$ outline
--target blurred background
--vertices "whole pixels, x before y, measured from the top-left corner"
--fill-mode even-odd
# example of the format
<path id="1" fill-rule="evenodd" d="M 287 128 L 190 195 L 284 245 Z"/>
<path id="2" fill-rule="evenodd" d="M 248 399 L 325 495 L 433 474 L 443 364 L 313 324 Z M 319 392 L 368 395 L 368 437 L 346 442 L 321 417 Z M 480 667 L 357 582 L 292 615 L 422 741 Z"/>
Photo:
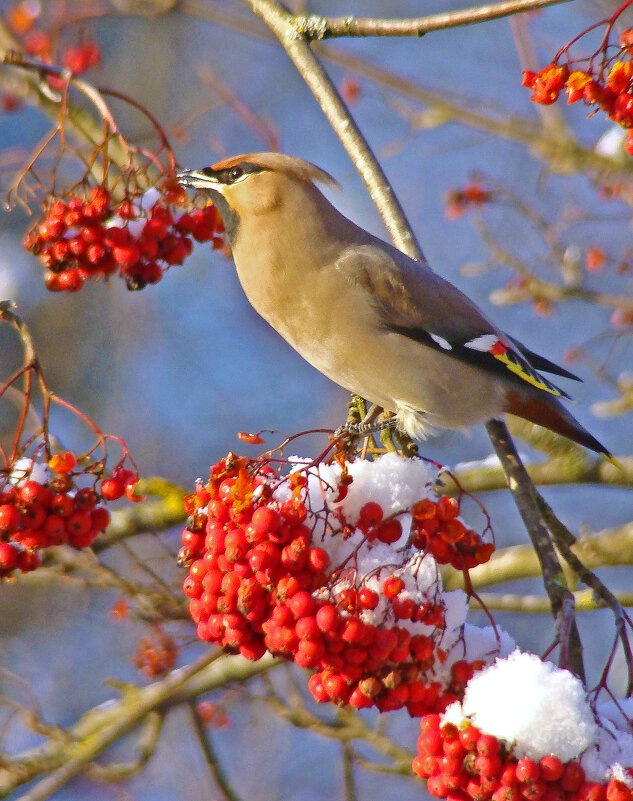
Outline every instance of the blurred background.
<path id="1" fill-rule="evenodd" d="M 537 107 L 521 84 L 521 69 L 541 69 L 568 40 L 615 9 L 616 4 L 575 1 L 517 18 L 432 33 L 420 39 L 375 38 L 326 42 L 317 51 L 387 173 L 432 266 L 468 294 L 502 328 L 533 349 L 579 373 L 585 383 L 565 387 L 575 397 L 574 415 L 617 455 L 633 452 L 633 428 L 623 388 L 631 385 L 633 319 L 614 317 L 614 307 L 573 298 L 557 303 L 529 295 L 524 302 L 508 303 L 522 287 L 508 264 L 513 256 L 548 283 L 631 297 L 630 208 L 632 172 L 618 142 L 602 141 L 605 162 L 594 168 L 546 147 L 555 137 L 590 155 L 612 125 L 600 114 L 588 120 L 584 105 Z M 315 428 L 334 428 L 344 421 L 348 395 L 310 367 L 248 306 L 228 256 L 201 243 L 184 265 L 172 267 L 158 284 L 132 293 L 118 280 L 87 284 L 78 294 L 48 293 L 37 258 L 23 251 L 22 238 L 32 222 L 20 208 L 0 214 L 0 296 L 14 300 L 30 329 L 51 388 L 128 444 L 143 476 L 159 475 L 186 488 L 229 450 L 255 455 L 261 448 L 240 443 L 235 432 L 274 428 L 289 433 Z M 232 154 L 277 149 L 311 160 L 337 178 L 343 189 L 328 196 L 342 212 L 380 237 L 386 236 L 379 216 L 345 152 L 288 58 L 245 4 L 230 0 L 59 2 L 41 0 L 41 26 L 53 31 L 56 53 L 85 40 L 97 42 L 101 62 L 84 76 L 96 85 L 115 89 L 139 101 L 161 122 L 181 167 L 202 167 Z M 115 589 L 93 591 L 70 579 L 0 586 L 0 648 L 3 694 L 36 700 L 46 721 L 64 726 L 116 693 L 105 679 L 141 682 L 131 657 L 147 627 L 136 619 L 115 620 L 107 613 L 122 594 Z M 240 798 L 306 801 L 345 797 L 338 743 L 292 726 L 239 694 L 230 701 L 229 723 L 212 734 L 217 751 Z M 222 796 L 198 748 L 186 707 L 170 714 L 155 754 L 142 772 L 115 785 L 84 777 L 55 792 L 55 798 L 209 801 Z M 572 531 L 602 529 L 631 521 L 631 489 L 574 484 L 547 488 L 543 492 Z M 43 109 L 19 102 L 0 116 L 0 151 L 4 189 L 51 124 Z M 461 8 L 457 2 L 400 0 L 314 0 L 308 11 L 320 14 L 407 17 Z M 486 458 L 492 448 L 482 426 L 466 434 L 445 432 L 421 445 L 422 454 L 449 465 Z M 524 541 L 524 533 L 507 491 L 484 494 L 499 546 Z M 554 636 L 547 616 L 498 615 L 523 648 L 544 652 Z M 384 792 L 400 799 L 425 795 L 420 785 L 407 778 L 357 771 L 357 797 L 371 799 Z M 603 612 L 580 616 L 581 630 L 592 644 L 587 663 L 595 675 L 609 645 L 601 634 L 609 618 Z M 496 193 L 500 202 L 462 214 L 445 196 L 474 183 Z M 149 126 L 123 103 L 111 103 L 126 138 L 155 145 Z M 19 363 L 19 343 L 9 329 L 0 331 L 0 368 L 4 377 Z M 54 431 L 65 448 L 82 448 L 86 433 L 61 414 Z M 7 720 L 3 748 L 15 753 L 40 740 Z M 416 724 L 399 712 L 384 723 L 397 739 L 414 747 Z M 179 631 L 185 661 L 200 651 L 190 630 Z M 139 571 L 128 553 L 110 556 L 117 570 Z M 630 588 L 631 572 L 608 572 L 613 588 Z M 515 582 L 510 591 L 540 593 L 538 581 Z M 604 268 L 586 269 L 591 248 L 604 254 Z M 122 741 L 111 755 L 116 761 L 129 758 L 130 742 Z M 306 440 L 303 455 L 315 454 L 322 440 Z M 0 2 L 6 26 L 13 3 Z M 11 75 L 0 86 L 11 97 Z M 177 549 L 178 531 L 165 538 Z"/>

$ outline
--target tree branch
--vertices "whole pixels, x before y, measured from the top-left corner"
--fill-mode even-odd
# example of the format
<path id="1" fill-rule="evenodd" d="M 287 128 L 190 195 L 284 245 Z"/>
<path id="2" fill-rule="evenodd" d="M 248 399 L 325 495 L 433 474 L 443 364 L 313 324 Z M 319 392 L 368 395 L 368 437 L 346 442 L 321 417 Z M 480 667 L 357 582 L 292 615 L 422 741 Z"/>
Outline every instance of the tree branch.
<path id="1" fill-rule="evenodd" d="M 240 657 L 223 655 L 220 651 L 209 649 L 188 665 L 173 671 L 165 678 L 144 687 L 124 687 L 123 698 L 104 703 L 85 713 L 79 721 L 66 732 L 64 737 L 58 736 L 35 748 L 10 756 L 3 754 L 0 770 L 0 796 L 6 796 L 18 787 L 43 774 L 50 773 L 22 797 L 19 801 L 44 801 L 82 771 L 112 743 L 144 721 L 150 712 L 164 710 L 230 683 L 241 683 L 274 667 L 279 662 L 268 655 L 257 662 L 251 662 Z"/>
<path id="2" fill-rule="evenodd" d="M 359 37 L 380 36 L 403 37 L 420 37 L 430 32 L 479 23 L 560 3 L 570 0 L 506 0 L 502 2 L 477 6 L 457 11 L 434 14 L 419 18 L 403 19 L 386 19 L 349 16 L 329 18 L 314 14 L 291 17 L 290 23 L 296 34 L 307 41 L 319 40 L 336 37 Z"/>
<path id="3" fill-rule="evenodd" d="M 277 0 L 244 0 L 251 8 L 268 26 L 276 36 L 315 97 L 332 128 L 339 138 L 364 182 L 385 223 L 388 232 L 397 247 L 417 260 L 425 260 L 402 208 L 379 163 L 352 117 L 331 80 L 311 50 L 306 39 L 300 38 L 292 26 L 292 17 Z"/>
<path id="4" fill-rule="evenodd" d="M 485 424 L 488 434 L 506 475 L 510 491 L 538 556 L 543 576 L 545 588 L 550 601 L 559 632 L 560 652 L 560 666 L 570 669 L 585 682 L 581 642 L 576 623 L 573 619 L 574 597 L 566 585 L 565 577 L 546 525 L 541 516 L 535 488 L 525 468 L 520 459 L 505 423 L 499 420 L 490 420 Z"/>

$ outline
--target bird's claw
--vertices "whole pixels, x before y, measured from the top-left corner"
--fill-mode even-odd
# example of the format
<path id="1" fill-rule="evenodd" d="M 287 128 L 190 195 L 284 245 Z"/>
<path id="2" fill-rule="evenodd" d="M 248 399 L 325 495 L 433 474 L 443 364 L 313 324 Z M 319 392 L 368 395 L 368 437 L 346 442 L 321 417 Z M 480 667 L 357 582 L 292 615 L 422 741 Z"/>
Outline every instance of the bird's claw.
<path id="1" fill-rule="evenodd" d="M 395 416 L 390 418 L 384 419 L 372 422 L 348 423 L 339 427 L 334 433 L 334 437 L 340 437 L 346 435 L 354 437 L 364 436 L 382 431 L 386 429 L 392 429 L 396 427 L 397 423 Z"/>

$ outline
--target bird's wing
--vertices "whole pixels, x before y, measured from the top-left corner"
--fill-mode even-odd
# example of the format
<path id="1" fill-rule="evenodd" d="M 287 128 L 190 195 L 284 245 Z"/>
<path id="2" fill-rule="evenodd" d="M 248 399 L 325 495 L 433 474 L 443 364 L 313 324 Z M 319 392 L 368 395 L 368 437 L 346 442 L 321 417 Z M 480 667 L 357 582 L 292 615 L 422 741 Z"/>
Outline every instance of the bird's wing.
<path id="1" fill-rule="evenodd" d="M 481 368 L 520 385 L 528 385 L 556 396 L 570 397 L 566 393 L 540 374 L 528 356 L 532 356 L 540 367 L 567 376 L 567 372 L 543 358 L 524 350 L 520 345 L 498 331 L 470 299 L 459 290 L 425 265 L 410 258 L 398 250 L 372 237 L 367 244 L 356 244 L 344 250 L 336 261 L 335 267 L 350 284 L 366 292 L 369 301 L 376 311 L 383 329 L 406 337 L 458 360 Z"/>

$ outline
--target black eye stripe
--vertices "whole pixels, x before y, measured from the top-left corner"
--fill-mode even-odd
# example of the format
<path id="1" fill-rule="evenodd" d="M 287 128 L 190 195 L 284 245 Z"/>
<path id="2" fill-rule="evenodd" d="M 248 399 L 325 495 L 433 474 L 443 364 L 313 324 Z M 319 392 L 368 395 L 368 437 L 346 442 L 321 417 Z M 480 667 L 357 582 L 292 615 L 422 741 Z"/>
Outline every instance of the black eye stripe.
<path id="1" fill-rule="evenodd" d="M 230 185 L 246 174 L 260 172 L 265 169 L 258 165 L 248 162 L 243 162 L 228 168 L 215 170 L 210 167 L 205 168 L 201 170 L 202 173 L 219 181 L 220 183 Z"/>

